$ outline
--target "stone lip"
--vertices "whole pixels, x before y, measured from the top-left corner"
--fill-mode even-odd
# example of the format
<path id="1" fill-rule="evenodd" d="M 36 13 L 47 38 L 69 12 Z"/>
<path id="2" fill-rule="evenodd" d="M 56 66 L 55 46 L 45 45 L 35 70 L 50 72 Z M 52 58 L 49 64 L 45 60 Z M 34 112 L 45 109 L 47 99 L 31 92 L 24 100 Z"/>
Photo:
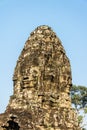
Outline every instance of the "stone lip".
<path id="1" fill-rule="evenodd" d="M 0 117 L 0 126 L 2 126 L 0 129 L 1 130 L 4 128 L 7 129 L 11 128 L 14 130 L 29 130 L 27 129 L 36 130 L 81 130 L 78 125 L 77 118 L 77 117 L 74 111 L 71 106 L 70 91 L 72 84 L 71 66 L 68 58 L 60 40 L 49 26 L 44 25 L 38 27 L 32 32 L 31 32 L 30 36 L 26 42 L 22 51 L 19 57 L 15 68 L 13 77 L 14 89 L 13 95 L 10 98 L 10 100 L 5 112 L 5 113 L 1 114 Z M 14 124 L 16 125 L 11 125 Z"/>

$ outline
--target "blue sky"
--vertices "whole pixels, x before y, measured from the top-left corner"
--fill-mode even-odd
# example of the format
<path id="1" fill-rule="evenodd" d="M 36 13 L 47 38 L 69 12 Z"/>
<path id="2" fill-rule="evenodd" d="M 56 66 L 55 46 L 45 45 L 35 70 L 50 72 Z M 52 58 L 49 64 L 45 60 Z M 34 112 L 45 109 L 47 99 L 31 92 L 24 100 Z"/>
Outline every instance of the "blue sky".
<path id="1" fill-rule="evenodd" d="M 66 51 L 66 53 L 69 58 L 71 63 L 73 84 L 87 86 L 87 34 L 87 0 L 0 0 L 0 58 L 1 56 L 0 65 L 0 113 L 4 111 L 8 103 L 9 99 L 13 92 L 13 85 L 12 78 L 15 66 L 16 66 L 16 62 L 23 47 L 25 43 L 25 42 L 29 36 L 30 32 L 34 30 L 37 26 L 42 25 L 47 25 L 51 26 L 54 31 L 61 40 L 64 47 Z"/>

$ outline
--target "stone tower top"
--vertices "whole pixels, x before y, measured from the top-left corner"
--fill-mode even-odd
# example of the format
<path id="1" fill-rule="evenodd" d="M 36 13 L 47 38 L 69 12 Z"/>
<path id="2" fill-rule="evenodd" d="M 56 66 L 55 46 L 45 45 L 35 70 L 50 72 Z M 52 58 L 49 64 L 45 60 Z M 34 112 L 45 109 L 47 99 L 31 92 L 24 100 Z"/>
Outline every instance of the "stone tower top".
<path id="1" fill-rule="evenodd" d="M 70 99 L 69 96 L 69 90 L 71 86 L 71 73 L 70 64 L 68 59 L 66 55 L 65 56 L 65 51 L 59 39 L 50 27 L 44 25 L 36 28 L 30 35 L 30 36 L 26 42 L 23 50 L 20 56 L 16 66 L 13 78 L 14 84 L 14 94 L 18 99 L 23 96 L 24 96 L 27 101 L 30 102 L 31 96 L 31 89 L 34 96 L 35 96 L 36 93 L 43 93 L 43 95 L 47 93 L 47 95 L 51 95 L 52 94 L 62 95 L 58 97 L 60 97 L 64 95 L 64 98 L 61 104 L 61 102 L 60 103 L 61 97 L 58 104 L 60 104 L 60 106 L 66 107 L 70 107 L 71 105 Z M 35 97 L 32 98 L 35 102 L 34 98 L 37 98 Z M 13 104 L 12 102 L 11 106 Z M 16 103 L 17 105 L 17 100 Z M 19 100 L 18 103 L 19 105 Z M 34 90 L 34 94 L 33 92 Z"/>
<path id="2" fill-rule="evenodd" d="M 30 130 L 28 129 L 35 130 L 80 130 L 75 113 L 71 107 L 70 93 L 70 89 L 72 85 L 72 80 L 70 63 L 68 58 L 62 45 L 60 40 L 59 39 L 49 26 L 47 26 L 43 25 L 36 28 L 30 35 L 30 36 L 26 42 L 22 51 L 19 57 L 15 68 L 13 77 L 14 87 L 14 92 L 10 99 L 9 103 L 5 112 L 5 113 L 0 115 L 0 124 L 2 127 L 0 130 L 3 128 L 17 130 Z M 15 124 L 15 125 L 10 124 L 8 126 L 7 123 L 12 123 L 11 122 Z M 14 118 L 10 119 L 10 116 Z"/>

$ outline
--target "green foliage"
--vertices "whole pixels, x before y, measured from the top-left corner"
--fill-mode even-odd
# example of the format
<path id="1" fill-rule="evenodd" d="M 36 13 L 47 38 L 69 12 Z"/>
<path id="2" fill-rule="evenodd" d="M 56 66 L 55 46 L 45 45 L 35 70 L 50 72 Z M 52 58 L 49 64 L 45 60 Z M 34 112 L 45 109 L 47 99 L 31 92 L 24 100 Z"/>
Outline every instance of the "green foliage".
<path id="1" fill-rule="evenodd" d="M 84 113 L 87 114 L 87 107 L 84 108 Z"/>
<path id="2" fill-rule="evenodd" d="M 87 130 L 84 128 L 82 128 L 82 130 Z"/>
<path id="3" fill-rule="evenodd" d="M 82 128 L 82 130 L 87 130 L 84 128 L 85 124 L 83 122 L 83 121 L 87 114 L 87 87 L 83 86 L 79 86 L 73 85 L 71 89 L 71 97 L 72 105 L 75 109 L 78 115 L 78 122 Z"/>
<path id="4" fill-rule="evenodd" d="M 77 86 L 73 85 L 71 89 L 71 97 L 72 103 L 76 109 L 83 108 L 85 108 L 87 105 L 87 87 L 81 86 Z"/>
<path id="5" fill-rule="evenodd" d="M 78 122 L 79 124 L 82 123 L 83 119 L 83 117 L 84 116 L 80 115 L 78 117 Z"/>

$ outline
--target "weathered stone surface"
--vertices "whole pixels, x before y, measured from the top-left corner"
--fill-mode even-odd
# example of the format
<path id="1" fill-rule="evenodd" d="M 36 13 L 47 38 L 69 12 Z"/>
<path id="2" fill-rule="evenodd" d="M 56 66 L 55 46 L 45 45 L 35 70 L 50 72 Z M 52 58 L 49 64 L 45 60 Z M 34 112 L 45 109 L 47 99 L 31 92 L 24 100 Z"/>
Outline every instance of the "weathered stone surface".
<path id="1" fill-rule="evenodd" d="M 72 85 L 72 81 L 70 64 L 69 60 L 66 55 L 65 51 L 61 43 L 61 42 L 54 32 L 52 31 L 50 27 L 44 25 L 36 28 L 30 35 L 30 36 L 26 42 L 17 62 L 14 73 L 13 77 L 14 87 L 14 92 L 10 99 L 9 103 L 6 109 L 5 113 L 1 114 L 0 117 L 0 126 L 2 126 L 0 130 L 6 129 L 19 130 L 19 126 L 20 126 L 20 130 L 81 130 L 78 125 L 77 118 L 75 113 L 71 106 L 70 93 L 70 89 Z M 9 121 L 10 120 L 13 124 L 17 124 L 16 125 L 12 125 Z"/>

